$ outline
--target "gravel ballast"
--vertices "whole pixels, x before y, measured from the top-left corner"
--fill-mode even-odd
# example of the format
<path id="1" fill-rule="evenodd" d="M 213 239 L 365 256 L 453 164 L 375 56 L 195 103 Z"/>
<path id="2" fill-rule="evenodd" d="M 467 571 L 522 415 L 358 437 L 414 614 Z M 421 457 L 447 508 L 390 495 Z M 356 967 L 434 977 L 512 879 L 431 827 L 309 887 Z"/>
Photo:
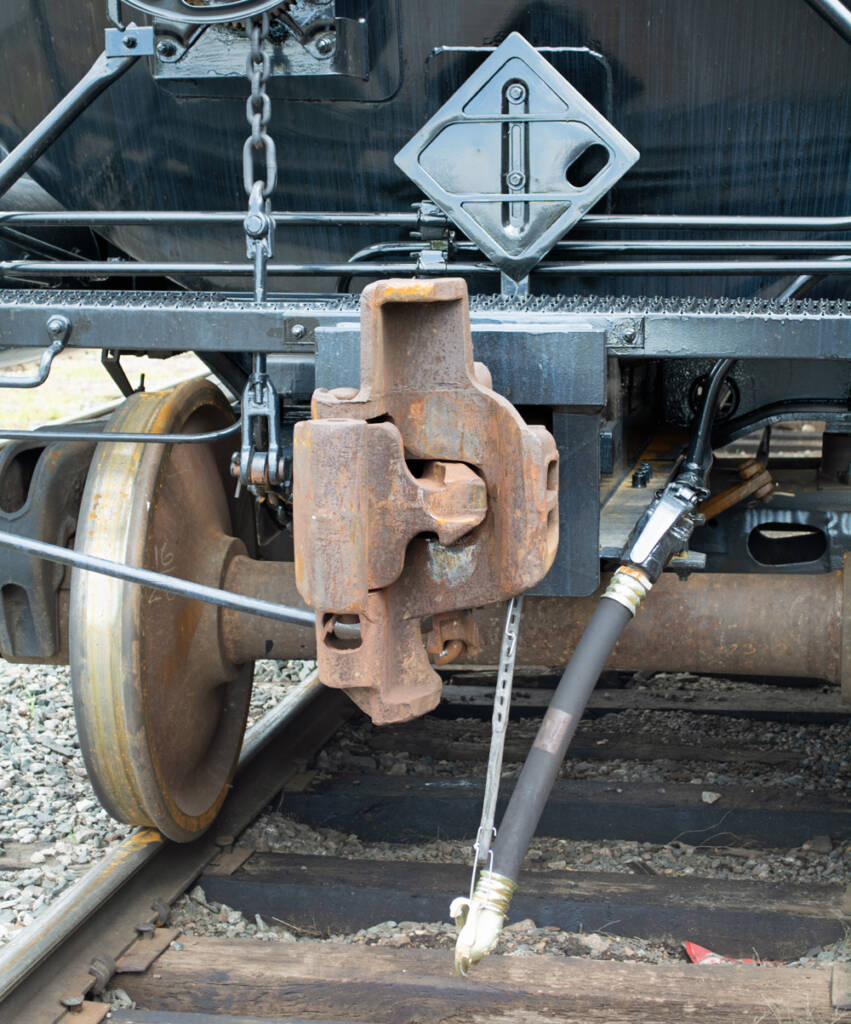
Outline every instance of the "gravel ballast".
<path id="1" fill-rule="evenodd" d="M 75 731 L 67 668 L 0 664 L 0 841 L 16 869 L 0 869 L 0 942 L 8 939 L 106 850 L 120 842 L 131 830 L 111 820 L 98 804 L 85 773 Z M 677 712 L 619 711 L 582 723 L 580 735 L 602 744 L 626 735 L 669 736 L 675 743 L 787 752 L 794 766 L 665 759 L 664 746 L 653 760 L 571 760 L 562 771 L 573 778 L 696 783 L 722 795 L 726 786 L 771 784 L 795 793 L 848 792 L 851 725 L 800 725 Z M 535 838 L 529 856 L 530 870 L 632 872 L 637 862 L 654 874 L 762 881 L 839 882 L 851 879 L 851 851 L 847 845 L 816 836 L 796 849 L 762 851 L 737 845 L 733 836 L 726 847 L 701 848 L 673 839 L 664 845 L 622 841 L 599 842 Z M 238 844 L 278 852 L 372 859 L 470 863 L 469 842 L 438 841 L 416 845 L 369 843 L 332 829 L 314 829 L 289 818 L 284 810 L 267 810 L 238 840 Z M 374 727 L 357 717 L 324 750 L 314 766 L 318 778 L 338 772 L 423 776 L 482 775 L 485 764 L 417 757 L 402 750 L 377 752 L 369 746 Z M 498 950 L 508 956 L 545 952 L 661 963 L 683 959 L 681 946 L 596 934 L 572 934 L 526 921 L 510 924 Z M 176 904 L 173 923 L 188 934 L 223 935 L 286 942 L 323 938 L 274 920 L 246 920 L 237 910 L 209 902 L 198 886 Z M 382 922 L 352 935 L 332 937 L 354 943 L 451 949 L 455 942 L 454 924 L 447 922 Z M 314 663 L 259 663 L 251 709 L 252 721 L 274 706 L 293 685 L 310 674 Z M 640 684 L 649 689 L 677 685 L 689 692 L 732 692 L 746 684 L 696 677 L 666 675 Z M 825 949 L 802 951 L 801 965 L 851 959 L 848 940 Z M 487 740 L 489 724 L 479 720 L 444 721 L 447 734 Z M 527 718 L 510 724 L 509 737 L 530 743 L 538 722 Z M 506 763 L 505 778 L 516 776 L 520 764 Z"/>
<path id="2" fill-rule="evenodd" d="M 16 665 L 0 661 L 0 845 L 5 853 L 0 858 L 0 943 L 6 941 L 111 847 L 115 846 L 130 834 L 132 828 L 112 819 L 99 804 L 86 773 L 76 733 L 68 667 Z M 249 716 L 249 725 L 278 703 L 287 690 L 313 672 L 315 662 L 258 662 Z M 4 861 L 15 869 L 4 869 Z"/>

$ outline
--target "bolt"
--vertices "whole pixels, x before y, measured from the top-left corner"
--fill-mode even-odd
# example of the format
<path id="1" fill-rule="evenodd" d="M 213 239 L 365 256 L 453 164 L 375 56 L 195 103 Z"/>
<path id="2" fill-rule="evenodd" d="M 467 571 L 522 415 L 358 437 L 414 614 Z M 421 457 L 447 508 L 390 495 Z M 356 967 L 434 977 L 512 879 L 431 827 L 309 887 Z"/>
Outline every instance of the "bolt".
<path id="1" fill-rule="evenodd" d="M 316 52 L 321 56 L 329 56 L 336 49 L 336 41 L 334 33 L 326 33 L 318 37 L 315 43 Z"/>
<path id="2" fill-rule="evenodd" d="M 229 834 L 223 834 L 215 838 L 215 845 L 221 848 L 226 848 L 232 846 L 235 840 L 234 836 Z"/>
<path id="3" fill-rule="evenodd" d="M 355 398 L 358 393 L 358 389 L 353 387 L 339 387 L 334 389 L 330 392 L 331 396 L 340 401 L 347 401 Z"/>
<path id="4" fill-rule="evenodd" d="M 151 922 L 143 922 L 135 924 L 135 930 L 140 936 L 145 935 L 152 937 L 155 931 L 155 925 Z"/>
<path id="5" fill-rule="evenodd" d="M 287 37 L 287 28 L 284 22 L 279 18 L 272 18 L 270 21 L 268 36 L 269 41 L 274 45 L 281 45 Z"/>
<path id="6" fill-rule="evenodd" d="M 621 335 L 624 342 L 628 344 L 634 342 L 637 336 L 637 332 L 634 324 L 628 322 L 624 327 Z"/>
<path id="7" fill-rule="evenodd" d="M 515 188 L 520 187 L 525 183 L 525 174 L 520 171 L 512 171 L 507 176 L 507 181 L 508 185 Z"/>
<path id="8" fill-rule="evenodd" d="M 170 906 L 162 899 L 158 897 L 152 901 L 151 908 L 157 915 L 154 923 L 159 927 L 163 927 L 167 924 L 170 914 Z"/>
<path id="9" fill-rule="evenodd" d="M 234 477 L 239 477 L 240 471 L 241 460 L 239 452 L 233 452 L 230 462 L 230 474 Z"/>
<path id="10" fill-rule="evenodd" d="M 652 467 L 649 462 L 643 461 L 637 468 L 632 477 L 632 488 L 643 488 L 647 487 L 652 475 Z"/>
<path id="11" fill-rule="evenodd" d="M 55 337 L 61 337 L 68 329 L 70 325 L 68 318 L 62 315 L 50 316 L 46 326 L 48 332 Z"/>
<path id="12" fill-rule="evenodd" d="M 291 335 L 293 339 L 298 340 L 304 338 L 306 331 L 305 325 L 301 323 L 294 323 L 291 328 Z"/>
<path id="13" fill-rule="evenodd" d="M 161 39 L 156 46 L 156 51 L 159 56 L 164 59 L 173 58 L 177 53 L 177 46 L 173 41 L 166 39 Z"/>
<path id="14" fill-rule="evenodd" d="M 136 48 L 137 44 L 137 38 L 133 35 L 125 35 L 122 40 L 122 43 L 125 49 L 132 50 Z"/>
<path id="15" fill-rule="evenodd" d="M 61 1005 L 72 1013 L 81 1013 L 83 1008 L 83 998 L 76 995 L 70 995 L 63 997 L 60 1001 Z"/>
<path id="16" fill-rule="evenodd" d="M 268 225 L 266 216 L 262 213 L 252 212 L 247 215 L 244 222 L 244 230 L 251 238 L 261 238 L 268 232 Z"/>
<path id="17" fill-rule="evenodd" d="M 508 99 L 513 102 L 519 102 L 525 99 L 526 95 L 526 88 L 522 83 L 516 82 L 511 85 L 507 91 Z"/>

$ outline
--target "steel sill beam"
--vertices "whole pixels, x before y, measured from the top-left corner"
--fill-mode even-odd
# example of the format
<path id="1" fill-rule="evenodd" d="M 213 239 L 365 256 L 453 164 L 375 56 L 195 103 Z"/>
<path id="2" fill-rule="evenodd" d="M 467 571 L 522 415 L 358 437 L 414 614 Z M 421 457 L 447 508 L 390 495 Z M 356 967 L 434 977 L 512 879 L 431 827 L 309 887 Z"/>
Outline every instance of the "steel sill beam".
<path id="1" fill-rule="evenodd" d="M 46 320 L 59 313 L 71 322 L 69 347 L 114 348 L 116 336 L 121 338 L 122 351 L 167 352 L 286 353 L 290 359 L 312 364 L 317 328 L 358 328 L 359 304 L 357 295 L 327 295 L 274 297 L 261 304 L 220 293 L 87 291 L 23 289 L 0 291 L 0 347 L 43 347 Z M 743 358 L 848 359 L 851 352 L 851 303 L 839 300 L 805 301 L 558 297 L 538 296 L 519 298 L 496 295 L 471 297 L 472 330 L 497 332 L 507 326 L 543 327 L 571 333 L 578 325 L 605 330 L 609 351 L 634 358 L 737 356 Z"/>

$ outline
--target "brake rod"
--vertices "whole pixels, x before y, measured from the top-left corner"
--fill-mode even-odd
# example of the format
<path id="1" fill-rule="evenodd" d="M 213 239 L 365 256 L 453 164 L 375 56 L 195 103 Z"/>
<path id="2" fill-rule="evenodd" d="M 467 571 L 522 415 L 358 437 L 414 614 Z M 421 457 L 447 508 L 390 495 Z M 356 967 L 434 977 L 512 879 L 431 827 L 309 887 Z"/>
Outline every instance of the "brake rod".
<path id="1" fill-rule="evenodd" d="M 179 596 L 212 604 L 217 606 L 311 628 L 315 625 L 315 616 L 312 611 L 253 598 L 153 571 L 82 553 L 57 545 L 0 531 L 0 546 L 32 554 L 36 557 L 175 594 Z"/>

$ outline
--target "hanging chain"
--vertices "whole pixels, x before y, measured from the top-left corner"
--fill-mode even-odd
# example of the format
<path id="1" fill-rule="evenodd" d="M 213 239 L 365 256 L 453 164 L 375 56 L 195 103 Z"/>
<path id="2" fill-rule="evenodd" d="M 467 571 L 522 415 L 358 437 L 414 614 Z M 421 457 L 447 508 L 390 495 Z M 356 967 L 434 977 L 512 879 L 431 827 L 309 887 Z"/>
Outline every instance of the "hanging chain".
<path id="1" fill-rule="evenodd" d="M 471 882 L 471 900 L 478 866 L 487 862 L 492 858 L 492 842 L 496 831 L 494 825 L 503 758 L 504 746 L 509 714 L 523 597 L 521 593 L 509 601 L 501 647 L 500 661 L 494 699 L 491 740 L 481 820 L 473 848 L 474 852 L 473 876 Z"/>
<path id="2" fill-rule="evenodd" d="M 269 198 L 277 185 L 277 159 L 275 145 L 267 130 L 271 117 L 271 101 L 266 88 L 271 72 L 271 58 L 265 47 L 270 27 L 269 13 L 265 13 L 250 20 L 248 27 L 250 46 L 246 69 L 251 89 L 246 105 L 246 115 L 251 131 L 243 146 L 243 180 L 248 199 L 248 210 L 244 223 L 247 256 L 254 264 L 254 299 L 261 304 L 266 298 L 267 265 L 274 252 L 274 221 Z M 285 467 L 281 452 L 279 397 L 268 376 L 266 353 L 253 353 L 251 372 L 242 396 L 242 424 L 240 453 L 233 464 L 238 478 L 237 495 L 244 484 L 255 493 L 264 494 L 284 480 Z M 255 163 L 257 155 L 262 157 L 262 176 L 256 176 Z"/>
<path id="3" fill-rule="evenodd" d="M 246 105 L 246 115 L 251 131 L 243 146 L 243 183 L 248 198 L 248 212 L 244 222 L 247 256 L 255 262 L 255 297 L 258 302 L 264 301 L 266 289 L 266 266 L 273 253 L 273 240 L 274 226 L 269 199 L 277 184 L 277 159 L 275 145 L 267 130 L 271 117 L 271 101 L 266 88 L 271 72 L 271 58 L 264 45 L 269 34 L 269 14 L 265 13 L 249 22 L 250 49 L 246 65 L 246 72 L 250 82 L 251 90 Z M 264 164 L 263 177 L 255 176 L 255 154 L 262 155 Z"/>
<path id="4" fill-rule="evenodd" d="M 249 22 L 250 49 L 246 65 L 246 72 L 252 90 L 246 104 L 246 115 L 251 132 L 243 147 L 243 171 L 245 192 L 250 196 L 258 184 L 262 187 L 263 198 L 267 199 L 275 189 L 277 181 L 277 164 L 275 144 L 266 130 L 271 118 L 271 101 L 266 88 L 271 72 L 271 59 L 264 45 L 268 37 L 270 22 L 268 12 Z M 259 179 L 254 176 L 254 151 L 260 151 L 265 157 L 265 178 Z"/>

